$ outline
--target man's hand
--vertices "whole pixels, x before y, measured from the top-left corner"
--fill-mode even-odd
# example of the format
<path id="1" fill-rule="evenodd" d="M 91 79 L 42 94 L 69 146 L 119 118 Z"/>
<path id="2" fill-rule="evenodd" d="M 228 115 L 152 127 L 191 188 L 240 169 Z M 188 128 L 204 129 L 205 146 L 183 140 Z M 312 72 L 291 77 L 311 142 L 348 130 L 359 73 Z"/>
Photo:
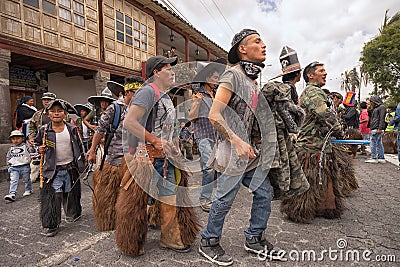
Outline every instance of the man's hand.
<path id="1" fill-rule="evenodd" d="M 46 145 L 42 145 L 38 147 L 38 152 L 41 154 L 45 153 L 46 149 Z"/>
<path id="2" fill-rule="evenodd" d="M 204 96 L 202 93 L 196 93 L 198 94 L 193 94 L 192 97 L 193 100 L 199 100 L 205 97 Z"/>
<path id="3" fill-rule="evenodd" d="M 380 129 L 378 129 L 377 132 L 377 134 L 382 134 L 382 130 Z"/>
<path id="4" fill-rule="evenodd" d="M 250 145 L 239 138 L 238 137 L 233 139 L 232 139 L 231 143 L 234 147 L 239 158 L 244 159 L 242 160 L 253 159 L 255 158 L 255 153 L 253 149 Z"/>
<path id="5" fill-rule="evenodd" d="M 94 150 L 89 150 L 87 153 L 87 160 L 89 163 L 94 162 L 92 163 L 96 163 L 96 155 Z"/>

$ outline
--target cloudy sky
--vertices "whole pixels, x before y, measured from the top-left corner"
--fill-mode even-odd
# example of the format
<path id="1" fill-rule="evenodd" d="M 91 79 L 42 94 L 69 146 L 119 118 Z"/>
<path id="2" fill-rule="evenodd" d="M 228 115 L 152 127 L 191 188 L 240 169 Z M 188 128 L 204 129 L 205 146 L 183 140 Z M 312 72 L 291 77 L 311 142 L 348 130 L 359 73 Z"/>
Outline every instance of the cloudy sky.
<path id="1" fill-rule="evenodd" d="M 359 65 L 360 53 L 364 44 L 376 36 L 383 21 L 385 10 L 389 9 L 389 17 L 400 10 L 399 0 L 263 0 L 200 0 L 196 1 L 178 0 L 169 0 L 192 25 L 226 50 L 229 50 L 233 35 L 244 28 L 252 28 L 258 30 L 267 46 L 267 59 L 265 63 L 271 65 L 263 71 L 262 83 L 280 73 L 279 54 L 284 45 L 294 48 L 297 52 L 302 67 L 313 61 L 317 60 L 324 63 L 328 74 L 328 80 L 325 87 L 333 91 L 340 91 L 340 73 Z M 370 84 L 366 89 L 363 85 L 361 97 L 363 99 L 368 96 L 368 92 L 372 86 Z M 304 84 L 297 84 L 299 91 L 303 89 Z"/>

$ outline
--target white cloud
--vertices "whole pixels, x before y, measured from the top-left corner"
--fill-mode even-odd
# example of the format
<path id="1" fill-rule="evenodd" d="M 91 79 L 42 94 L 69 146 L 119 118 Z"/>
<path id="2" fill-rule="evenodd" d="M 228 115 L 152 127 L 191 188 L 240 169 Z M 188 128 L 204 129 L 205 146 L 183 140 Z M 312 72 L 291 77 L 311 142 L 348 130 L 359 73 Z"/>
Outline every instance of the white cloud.
<path id="1" fill-rule="evenodd" d="M 389 17 L 399 10 L 398 0 L 383 0 L 379 1 L 371 0 L 301 0 L 203 0 L 195 1 L 175 0 L 170 2 L 199 30 L 223 48 L 229 50 L 233 34 L 231 27 L 235 33 L 246 27 L 258 30 L 267 45 L 267 64 L 273 64 L 263 72 L 263 81 L 280 73 L 279 56 L 282 46 L 287 45 L 295 49 L 298 53 L 299 59 L 303 67 L 314 60 L 323 61 L 328 72 L 328 80 L 326 88 L 336 91 L 340 91 L 340 74 L 351 69 L 359 64 L 360 53 L 364 44 L 378 34 L 378 30 L 383 21 L 385 10 L 389 8 Z M 372 87 L 370 84 L 367 88 L 362 87 L 361 99 L 365 98 Z M 219 13 L 215 3 L 222 12 L 223 16 Z M 299 85 L 300 92 L 304 85 Z M 224 16 L 228 22 L 230 26 L 225 22 Z"/>

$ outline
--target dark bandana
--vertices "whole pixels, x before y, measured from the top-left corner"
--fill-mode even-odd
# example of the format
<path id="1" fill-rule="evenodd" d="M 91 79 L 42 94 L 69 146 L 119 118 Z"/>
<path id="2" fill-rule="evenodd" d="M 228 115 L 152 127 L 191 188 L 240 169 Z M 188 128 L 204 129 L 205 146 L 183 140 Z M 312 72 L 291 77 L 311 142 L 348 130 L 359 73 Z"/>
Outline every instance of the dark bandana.
<path id="1" fill-rule="evenodd" d="M 265 66 L 263 63 L 252 62 L 241 60 L 240 62 L 240 66 L 241 66 L 245 73 L 250 79 L 255 80 L 257 79 L 259 74 Z"/>

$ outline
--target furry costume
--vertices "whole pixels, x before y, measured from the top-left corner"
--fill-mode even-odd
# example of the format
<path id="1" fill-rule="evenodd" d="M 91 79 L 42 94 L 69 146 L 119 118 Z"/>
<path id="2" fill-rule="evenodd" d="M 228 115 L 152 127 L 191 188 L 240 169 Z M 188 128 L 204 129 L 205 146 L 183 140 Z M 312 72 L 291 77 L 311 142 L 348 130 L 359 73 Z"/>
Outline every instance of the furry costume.
<path id="1" fill-rule="evenodd" d="M 395 131 L 387 131 L 389 132 L 385 132 L 382 138 L 382 142 L 384 147 L 384 152 L 387 153 L 392 154 L 396 154 L 398 153 L 397 136 L 397 132 Z"/>
<path id="2" fill-rule="evenodd" d="M 76 168 L 72 168 L 69 172 L 71 179 L 71 191 L 67 193 L 63 193 L 63 205 L 64 211 L 67 217 L 74 219 L 75 219 L 81 216 L 82 212 L 81 197 L 81 182 L 79 176 L 79 174 Z"/>
<path id="3" fill-rule="evenodd" d="M 114 166 L 105 161 L 102 172 L 100 171 L 98 166 L 93 174 L 93 180 L 92 178 L 93 188 L 93 196 L 92 201 L 94 213 L 94 216 L 97 228 L 101 231 L 107 231 L 115 229 L 115 220 L 116 214 L 115 209 L 115 205 L 117 201 L 117 197 L 122 177 L 121 172 L 122 166 Z"/>
<path id="4" fill-rule="evenodd" d="M 165 218 L 166 214 L 162 211 L 167 209 L 176 211 L 172 215 L 177 221 L 178 225 L 169 225 L 161 224 L 162 229 L 161 246 L 171 247 L 165 241 L 172 239 L 180 239 L 185 247 L 190 245 L 194 242 L 199 231 L 199 226 L 196 214 L 190 204 L 186 189 L 188 183 L 187 174 L 182 171 L 182 176 L 176 196 L 177 200 L 175 205 L 171 205 L 164 203 L 160 203 L 160 210 L 156 207 L 148 209 L 154 211 L 154 215 L 148 214 L 147 208 L 149 187 L 153 173 L 153 165 L 150 158 L 145 149 L 139 145 L 135 156 L 129 155 L 125 156 L 128 165 L 128 169 L 125 173 L 121 183 L 121 187 L 116 205 L 116 228 L 115 235 L 118 248 L 125 254 L 132 256 L 138 256 L 144 254 L 144 248 L 147 232 L 148 222 L 151 221 L 157 223 L 157 218 L 156 214 L 161 210 L 161 223 Z M 181 237 L 166 235 L 163 231 L 163 226 L 169 228 L 179 227 Z"/>
<path id="5" fill-rule="evenodd" d="M 62 197 L 56 197 L 55 191 L 50 182 L 43 182 L 43 186 L 40 190 L 40 217 L 43 228 L 49 228 L 51 229 L 56 228 L 60 225 L 61 221 L 61 207 Z"/>
<path id="6" fill-rule="evenodd" d="M 311 223 L 316 216 L 323 217 L 330 219 L 335 218 L 339 218 L 344 209 L 343 198 L 341 191 L 342 186 L 341 181 L 340 169 L 333 153 L 325 154 L 323 161 L 322 180 L 322 185 L 319 184 L 318 168 L 319 164 L 319 154 L 311 153 L 307 152 L 307 150 L 301 148 L 297 148 L 297 156 L 303 167 L 303 170 L 308 180 L 310 187 L 308 191 L 302 194 L 289 199 L 282 200 L 281 205 L 281 212 L 287 214 L 288 218 L 294 222 L 307 223 Z"/>
<path id="7" fill-rule="evenodd" d="M 355 171 L 353 167 L 352 157 L 346 152 L 346 150 L 342 148 L 344 146 L 337 144 L 333 144 L 332 149 L 332 153 L 334 154 L 334 158 L 339 169 L 339 173 L 341 176 L 342 186 L 341 191 L 344 196 L 349 196 L 350 193 L 358 189 L 359 187 L 357 180 L 355 176 Z"/>
<path id="8" fill-rule="evenodd" d="M 363 138 L 361 134 L 358 130 L 353 128 L 348 128 L 345 135 L 346 139 L 353 140 L 363 140 Z M 355 158 L 357 154 L 358 146 L 359 145 L 348 145 L 348 153 L 354 156 L 352 157 Z"/>

